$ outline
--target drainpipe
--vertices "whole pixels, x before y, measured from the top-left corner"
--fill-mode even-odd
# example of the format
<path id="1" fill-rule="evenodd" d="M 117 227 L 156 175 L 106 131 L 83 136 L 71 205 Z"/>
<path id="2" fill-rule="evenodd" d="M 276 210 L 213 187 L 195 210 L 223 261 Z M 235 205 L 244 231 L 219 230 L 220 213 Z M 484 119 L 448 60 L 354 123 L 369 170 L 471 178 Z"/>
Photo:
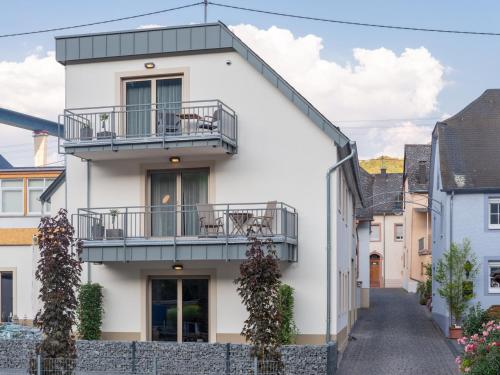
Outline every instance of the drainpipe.
<path id="1" fill-rule="evenodd" d="M 87 159 L 86 167 L 87 166 L 87 187 L 86 191 L 87 195 L 86 199 L 88 201 L 86 202 L 87 210 L 90 210 L 90 193 L 91 165 L 91 161 Z M 90 285 L 91 281 L 91 262 L 87 261 L 87 281 Z"/>
<path id="2" fill-rule="evenodd" d="M 386 285 L 386 239 L 386 213 L 384 213 L 383 216 L 383 286 L 385 289 Z"/>
<path id="3" fill-rule="evenodd" d="M 450 248 L 450 250 L 453 243 L 453 212 L 454 194 L 454 190 L 451 191 L 450 204 L 450 227 L 449 229 L 450 233 L 449 238 L 450 236 L 449 244 Z M 449 319 L 450 323 L 449 326 L 451 327 L 452 323 L 451 302 L 449 305 Z M 452 263 L 450 263 L 450 270 L 449 274 L 450 278 L 450 281 L 452 281 Z"/>
<path id="4" fill-rule="evenodd" d="M 356 153 L 355 143 L 351 141 L 351 153 L 346 157 L 335 164 L 328 169 L 326 175 L 326 216 L 327 250 L 326 258 L 327 268 L 327 283 L 326 287 L 327 291 L 326 326 L 326 344 L 331 341 L 331 292 L 331 221 L 331 176 L 335 170 L 347 161 L 354 157 Z"/>

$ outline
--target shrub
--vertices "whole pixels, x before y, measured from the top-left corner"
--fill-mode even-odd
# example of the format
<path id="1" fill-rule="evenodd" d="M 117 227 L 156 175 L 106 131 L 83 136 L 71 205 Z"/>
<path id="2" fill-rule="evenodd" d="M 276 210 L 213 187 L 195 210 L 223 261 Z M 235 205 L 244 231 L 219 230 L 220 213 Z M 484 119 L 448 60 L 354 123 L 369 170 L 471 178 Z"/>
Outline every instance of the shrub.
<path id="1" fill-rule="evenodd" d="M 489 320 L 493 320 L 497 322 L 498 323 L 500 323 L 500 305 L 492 305 L 487 311 L 487 315 L 488 313 Z"/>
<path id="2" fill-rule="evenodd" d="M 428 302 L 432 297 L 432 264 L 429 263 L 424 266 L 425 270 L 425 274 L 427 278 L 424 282 L 419 282 L 417 288 L 417 292 L 419 295 L 419 301 L 421 305 L 426 305 Z"/>
<path id="3" fill-rule="evenodd" d="M 242 335 L 253 345 L 251 354 L 261 360 L 280 360 L 279 347 L 279 336 L 281 324 L 281 317 L 279 309 L 279 292 L 281 274 L 274 244 L 269 240 L 263 244 L 259 239 L 253 238 L 249 248 L 246 253 L 247 258 L 240 266 L 240 276 L 234 281 L 238 285 L 237 290 L 247 310 L 249 315 L 244 324 Z M 263 248 L 267 249 L 267 255 Z"/>
<path id="4" fill-rule="evenodd" d="M 473 287 L 472 283 L 478 273 L 478 269 L 477 260 L 471 249 L 470 241 L 465 239 L 461 245 L 453 243 L 448 251 L 443 254 L 442 258 L 438 261 L 436 269 L 435 280 L 440 284 L 438 290 L 439 295 L 447 301 L 455 325 L 460 324 L 465 310 L 469 301 L 474 297 Z"/>
<path id="5" fill-rule="evenodd" d="M 294 289 L 290 286 L 286 284 L 282 284 L 279 289 L 279 307 L 281 318 L 281 325 L 279 333 L 279 340 L 282 345 L 293 344 L 298 333 L 298 331 L 294 319 Z"/>
<path id="6" fill-rule="evenodd" d="M 477 333 L 482 332 L 483 324 L 489 321 L 487 311 L 482 309 L 480 303 L 477 303 L 477 305 L 470 307 L 469 311 L 464 319 L 463 324 L 464 334 L 467 336 L 471 336 Z"/>
<path id="7" fill-rule="evenodd" d="M 62 209 L 53 217 L 43 217 L 39 226 L 38 240 L 40 251 L 40 257 L 35 275 L 36 280 L 40 281 L 39 299 L 42 303 L 42 307 L 35 317 L 34 324 L 41 329 L 44 335 L 44 339 L 38 347 L 37 352 L 48 358 L 75 358 L 76 354 L 75 343 L 72 334 L 72 328 L 76 323 L 75 312 L 78 304 L 76 291 L 80 283 L 81 263 L 79 256 L 81 252 L 81 242 L 74 238 L 74 230 L 67 217 L 67 211 Z"/>
<path id="8" fill-rule="evenodd" d="M 458 339 L 458 343 L 464 346 L 464 354 L 456 358 L 456 362 L 459 366 L 461 373 L 473 375 L 498 375 L 500 372 L 500 326 L 493 321 L 490 321 L 482 325 L 482 332 L 469 336 Z"/>
<path id="9" fill-rule="evenodd" d="M 77 312 L 78 320 L 78 330 L 81 338 L 85 340 L 99 340 L 101 337 L 102 320 L 104 312 L 103 305 L 103 298 L 102 285 L 95 283 L 89 283 L 80 286 L 79 293 L 79 303 Z"/>

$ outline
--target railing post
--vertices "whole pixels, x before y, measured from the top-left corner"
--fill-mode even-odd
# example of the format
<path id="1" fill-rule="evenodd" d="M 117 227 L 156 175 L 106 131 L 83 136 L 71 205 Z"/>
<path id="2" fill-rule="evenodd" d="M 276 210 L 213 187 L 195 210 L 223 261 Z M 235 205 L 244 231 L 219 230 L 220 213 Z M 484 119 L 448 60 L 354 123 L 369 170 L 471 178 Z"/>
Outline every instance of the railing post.
<path id="1" fill-rule="evenodd" d="M 126 261 L 127 256 L 126 255 L 127 251 L 126 240 L 128 233 L 127 234 L 128 230 L 128 207 L 126 207 L 125 210 L 125 214 L 123 222 L 123 241 L 124 255 Z"/>
<path id="2" fill-rule="evenodd" d="M 110 136 L 111 138 L 110 143 L 111 141 L 111 149 L 113 152 L 114 148 L 114 143 L 113 139 L 115 134 L 115 107 L 113 107 L 111 114 L 111 132 Z"/>
<path id="3" fill-rule="evenodd" d="M 41 375 L 42 373 L 42 358 L 41 354 L 38 354 L 37 357 L 37 365 L 36 363 L 37 371 L 37 375 Z"/>
<path id="4" fill-rule="evenodd" d="M 177 249 L 176 245 L 177 229 L 177 220 L 179 219 L 178 214 L 177 204 L 175 204 L 174 207 L 174 230 L 173 237 L 174 253 L 174 257 L 173 261 L 176 262 L 177 260 Z M 182 205 L 181 207 L 181 220 L 182 218 Z"/>
<path id="5" fill-rule="evenodd" d="M 230 260 L 229 259 L 229 255 L 228 253 L 229 249 L 228 247 L 229 233 L 229 204 L 227 204 L 226 209 L 225 221 L 226 221 L 225 225 L 226 247 L 226 261 Z"/>

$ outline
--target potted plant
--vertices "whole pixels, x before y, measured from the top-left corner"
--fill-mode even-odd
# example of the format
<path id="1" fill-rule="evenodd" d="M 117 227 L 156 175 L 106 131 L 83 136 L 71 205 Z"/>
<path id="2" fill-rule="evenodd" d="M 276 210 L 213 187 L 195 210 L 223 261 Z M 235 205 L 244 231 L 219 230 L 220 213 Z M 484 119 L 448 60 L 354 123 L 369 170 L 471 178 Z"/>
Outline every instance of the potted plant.
<path id="1" fill-rule="evenodd" d="M 109 114 L 107 113 L 103 113 L 99 115 L 99 117 L 101 125 L 101 131 L 96 134 L 97 139 L 104 139 L 115 138 L 115 133 L 110 131 L 106 130 L 107 126 L 107 122 L 109 118 Z"/>
<path id="2" fill-rule="evenodd" d="M 92 140 L 93 134 L 93 130 L 89 124 L 88 123 L 84 123 L 80 129 L 80 140 Z"/>
<path id="3" fill-rule="evenodd" d="M 449 307 L 451 318 L 451 323 L 449 329 L 449 338 L 456 339 L 463 336 L 463 330 L 461 325 L 464 312 L 469 302 L 474 296 L 474 280 L 478 273 L 478 267 L 477 260 L 471 249 L 470 241 L 465 239 L 461 245 L 453 243 L 448 251 L 445 252 L 442 257 L 437 263 L 435 275 L 435 279 L 439 284 L 437 291 L 441 297 L 445 299 Z"/>
<path id="4" fill-rule="evenodd" d="M 123 229 L 117 228 L 115 227 L 117 217 L 120 212 L 116 209 L 110 209 L 109 213 L 110 213 L 111 218 L 112 222 L 112 227 L 114 228 L 106 229 L 106 239 L 122 239 L 123 237 Z"/>

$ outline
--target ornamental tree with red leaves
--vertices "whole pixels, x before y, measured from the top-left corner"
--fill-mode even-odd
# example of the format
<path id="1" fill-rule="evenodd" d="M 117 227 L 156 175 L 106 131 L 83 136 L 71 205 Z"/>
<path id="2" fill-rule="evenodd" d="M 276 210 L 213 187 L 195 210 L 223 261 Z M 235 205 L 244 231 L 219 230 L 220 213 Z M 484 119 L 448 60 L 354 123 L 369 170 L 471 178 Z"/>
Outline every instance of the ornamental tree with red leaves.
<path id="1" fill-rule="evenodd" d="M 66 210 L 61 209 L 56 216 L 42 218 L 38 228 L 38 242 L 40 250 L 40 257 L 35 275 L 36 279 L 42 284 L 38 296 L 42 303 L 42 307 L 35 317 L 34 324 L 41 329 L 44 334 L 44 339 L 36 350 L 46 358 L 76 358 L 75 340 L 72 336 L 72 328 L 76 322 L 76 310 L 78 302 L 76 292 L 80 282 L 80 276 L 82 269 L 80 257 L 81 251 L 81 242 L 74 237 L 74 229 L 68 219 Z"/>
<path id="2" fill-rule="evenodd" d="M 279 293 L 281 273 L 279 267 L 279 262 L 274 244 L 271 240 L 263 242 L 255 237 L 246 253 L 247 258 L 240 266 L 240 276 L 234 281 L 238 285 L 237 291 L 249 314 L 244 323 L 242 334 L 249 343 L 253 345 L 252 354 L 260 360 L 272 360 L 280 361 L 281 356 L 279 352 L 281 320 Z"/>

